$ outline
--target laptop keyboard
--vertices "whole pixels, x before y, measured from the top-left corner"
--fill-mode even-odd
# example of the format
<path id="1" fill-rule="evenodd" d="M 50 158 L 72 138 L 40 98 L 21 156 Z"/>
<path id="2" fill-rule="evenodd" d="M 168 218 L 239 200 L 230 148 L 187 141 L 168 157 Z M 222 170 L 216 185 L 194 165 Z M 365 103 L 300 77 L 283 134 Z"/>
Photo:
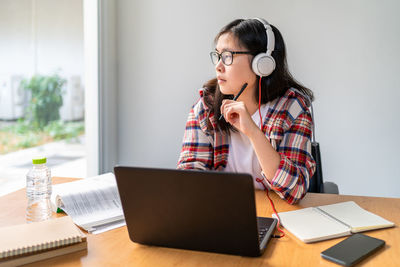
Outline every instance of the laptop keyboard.
<path id="1" fill-rule="evenodd" d="M 259 239 L 260 241 L 263 240 L 263 239 L 268 231 L 269 227 L 261 226 L 258 227 Z"/>
<path id="2" fill-rule="evenodd" d="M 266 236 L 271 234 L 275 228 L 276 224 L 275 220 L 271 218 L 259 217 L 257 217 L 257 221 L 259 237 L 259 242 L 261 243 L 264 239 Z M 272 230 L 271 228 L 272 226 Z M 269 236 L 268 237 L 269 240 Z"/>

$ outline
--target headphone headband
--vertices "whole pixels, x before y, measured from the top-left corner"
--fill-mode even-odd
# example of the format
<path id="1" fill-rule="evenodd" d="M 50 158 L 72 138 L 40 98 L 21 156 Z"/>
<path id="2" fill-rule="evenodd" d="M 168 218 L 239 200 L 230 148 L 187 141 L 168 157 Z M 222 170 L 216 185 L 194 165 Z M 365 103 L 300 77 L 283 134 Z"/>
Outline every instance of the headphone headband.
<path id="1" fill-rule="evenodd" d="M 263 24 L 266 31 L 267 39 L 267 50 L 266 52 L 269 56 L 274 51 L 275 43 L 274 32 L 273 34 L 272 28 L 268 22 L 264 19 L 260 18 L 254 18 L 254 19 L 259 21 Z"/>

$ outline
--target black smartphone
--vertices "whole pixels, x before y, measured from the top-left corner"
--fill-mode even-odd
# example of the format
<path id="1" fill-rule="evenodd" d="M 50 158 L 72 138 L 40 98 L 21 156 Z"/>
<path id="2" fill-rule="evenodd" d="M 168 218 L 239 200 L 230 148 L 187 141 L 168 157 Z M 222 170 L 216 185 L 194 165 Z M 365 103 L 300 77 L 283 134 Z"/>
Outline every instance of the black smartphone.
<path id="1" fill-rule="evenodd" d="M 360 234 L 353 234 L 353 235 L 342 241 L 322 252 L 321 251 L 321 256 L 326 259 L 345 266 L 351 266 L 355 264 L 385 245 L 385 241 L 380 239 L 374 238 L 366 235 Z"/>

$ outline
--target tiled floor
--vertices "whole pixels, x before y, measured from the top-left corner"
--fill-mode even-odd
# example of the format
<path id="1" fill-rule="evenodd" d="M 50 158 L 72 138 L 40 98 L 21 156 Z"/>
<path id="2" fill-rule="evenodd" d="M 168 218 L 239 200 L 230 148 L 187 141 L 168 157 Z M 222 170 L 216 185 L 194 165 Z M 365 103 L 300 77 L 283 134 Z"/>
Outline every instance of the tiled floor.
<path id="1" fill-rule="evenodd" d="M 47 165 L 51 170 L 52 176 L 71 177 L 86 177 L 86 161 L 84 140 L 85 140 L 84 136 L 79 138 L 79 142 L 71 143 L 64 141 L 55 142 L 43 145 L 38 147 L 26 149 L 10 153 L 4 155 L 0 155 L 0 196 L 25 187 L 27 173 L 32 166 L 32 158 L 39 156 L 43 156 L 47 157 Z"/>

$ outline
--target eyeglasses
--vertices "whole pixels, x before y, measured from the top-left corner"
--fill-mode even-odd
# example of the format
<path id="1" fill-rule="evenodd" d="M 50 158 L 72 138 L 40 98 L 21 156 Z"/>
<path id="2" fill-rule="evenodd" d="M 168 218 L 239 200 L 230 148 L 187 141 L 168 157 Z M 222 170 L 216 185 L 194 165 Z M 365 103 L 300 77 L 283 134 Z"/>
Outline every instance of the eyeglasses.
<path id="1" fill-rule="evenodd" d="M 225 51 L 221 53 L 219 53 L 215 51 L 211 52 L 210 53 L 211 60 L 214 65 L 218 64 L 219 61 L 222 57 L 222 61 L 224 65 L 228 66 L 232 64 L 233 62 L 233 55 L 236 54 L 252 54 L 251 52 L 243 51 L 238 52 L 232 51 Z"/>

